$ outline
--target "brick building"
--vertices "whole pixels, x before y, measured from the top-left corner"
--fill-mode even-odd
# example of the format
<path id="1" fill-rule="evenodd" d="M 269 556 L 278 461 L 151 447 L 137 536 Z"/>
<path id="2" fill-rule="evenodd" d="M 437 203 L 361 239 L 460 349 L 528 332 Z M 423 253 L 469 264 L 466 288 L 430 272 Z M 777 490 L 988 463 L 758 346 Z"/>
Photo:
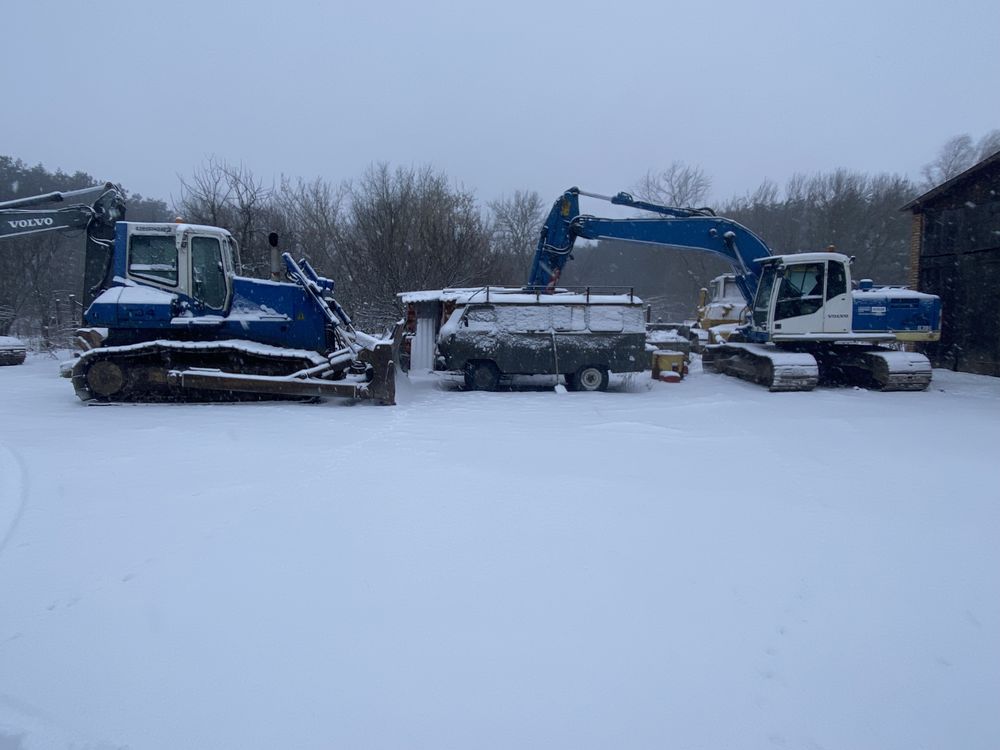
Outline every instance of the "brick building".
<path id="1" fill-rule="evenodd" d="M 942 333 L 940 342 L 926 345 L 923 349 L 935 366 L 1000 377 L 1000 151 L 920 196 L 902 208 L 913 213 L 910 255 L 910 286 L 939 296 L 942 301 Z"/>

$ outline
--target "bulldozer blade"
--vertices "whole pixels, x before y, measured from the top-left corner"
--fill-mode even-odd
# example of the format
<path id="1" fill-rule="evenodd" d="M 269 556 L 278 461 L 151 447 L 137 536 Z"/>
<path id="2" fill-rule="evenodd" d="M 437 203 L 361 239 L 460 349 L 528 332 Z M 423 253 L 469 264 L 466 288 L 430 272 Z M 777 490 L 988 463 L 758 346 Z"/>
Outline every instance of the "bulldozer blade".
<path id="1" fill-rule="evenodd" d="M 371 365 L 372 369 L 372 378 L 366 385 L 366 394 L 363 398 L 369 398 L 383 405 L 395 405 L 395 387 L 396 365 L 399 343 L 399 339 L 394 335 L 392 342 L 386 342 L 378 344 L 372 350 L 364 349 L 359 356 L 360 360 Z"/>
<path id="2" fill-rule="evenodd" d="M 371 366 L 371 380 L 366 380 L 360 377 L 350 376 L 340 380 L 331 380 L 313 377 L 274 376 L 234 373 L 213 369 L 192 368 L 181 370 L 172 370 L 167 373 L 167 384 L 173 388 L 194 391 L 227 391 L 287 397 L 319 398 L 325 396 L 335 396 L 361 400 L 371 400 L 383 405 L 395 405 L 395 360 L 392 352 L 399 350 L 392 342 L 384 342 L 377 345 L 371 350 L 362 350 L 358 358 Z"/>
<path id="3" fill-rule="evenodd" d="M 167 373 L 167 382 L 171 387 L 191 391 L 227 391 L 289 397 L 319 398 L 325 396 L 337 396 L 362 400 L 375 399 L 385 403 L 370 390 L 368 382 L 323 380 L 318 378 L 299 378 L 238 374 L 214 370 L 193 368 L 186 370 L 172 370 Z"/>

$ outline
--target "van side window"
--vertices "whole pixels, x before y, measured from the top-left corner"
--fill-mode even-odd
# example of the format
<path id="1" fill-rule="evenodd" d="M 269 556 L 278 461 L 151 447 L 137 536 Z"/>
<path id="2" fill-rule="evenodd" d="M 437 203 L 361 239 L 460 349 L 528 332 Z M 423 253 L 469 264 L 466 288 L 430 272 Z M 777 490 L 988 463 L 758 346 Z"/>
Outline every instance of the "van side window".
<path id="1" fill-rule="evenodd" d="M 477 305 L 468 307 L 464 317 L 466 325 L 473 328 L 492 327 L 496 322 L 496 309 L 491 305 Z"/>
<path id="2" fill-rule="evenodd" d="M 558 332 L 575 331 L 582 331 L 586 330 L 586 311 L 584 306 L 580 305 L 557 305 L 552 307 L 552 325 L 554 330 Z"/>
<path id="3" fill-rule="evenodd" d="M 499 316 L 498 320 L 500 329 L 509 332 L 547 332 L 551 330 L 551 315 L 549 305 L 503 305 L 498 308 Z"/>
<path id="4" fill-rule="evenodd" d="M 629 333 L 641 333 L 645 334 L 646 330 L 645 312 L 640 307 L 628 307 L 623 310 L 624 326 L 624 332 Z"/>
<path id="5" fill-rule="evenodd" d="M 591 331 L 596 332 L 621 332 L 624 327 L 623 313 L 621 308 L 613 306 L 594 305 L 589 308 L 589 317 L 588 326 Z"/>

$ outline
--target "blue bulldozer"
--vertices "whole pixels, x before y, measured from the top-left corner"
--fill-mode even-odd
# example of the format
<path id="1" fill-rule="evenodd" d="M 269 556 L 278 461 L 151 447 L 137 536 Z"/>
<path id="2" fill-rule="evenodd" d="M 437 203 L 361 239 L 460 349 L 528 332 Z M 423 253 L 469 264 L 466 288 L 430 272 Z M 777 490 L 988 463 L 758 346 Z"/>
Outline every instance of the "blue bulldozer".
<path id="1" fill-rule="evenodd" d="M 126 222 L 126 199 L 120 187 L 109 183 L 91 188 L 33 196 L 0 203 L 0 239 L 42 232 L 78 230 L 86 237 L 83 326 L 77 339 L 85 350 L 68 371 L 77 394 L 82 400 L 102 402 L 345 397 L 392 405 L 395 401 L 395 346 L 393 340 L 373 337 L 356 329 L 348 315 L 333 297 L 334 282 L 317 274 L 307 262 L 279 252 L 277 235 L 271 234 L 272 280 L 242 277 L 238 244 L 227 229 L 186 223 Z"/>

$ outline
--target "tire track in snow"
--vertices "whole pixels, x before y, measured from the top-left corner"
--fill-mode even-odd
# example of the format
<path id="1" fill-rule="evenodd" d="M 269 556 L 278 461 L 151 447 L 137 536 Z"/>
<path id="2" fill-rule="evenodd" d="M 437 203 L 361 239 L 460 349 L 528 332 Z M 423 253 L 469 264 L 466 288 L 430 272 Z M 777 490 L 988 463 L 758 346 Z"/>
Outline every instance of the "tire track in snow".
<path id="1" fill-rule="evenodd" d="M 23 514 L 27 498 L 26 472 L 22 461 L 18 455 L 4 445 L 0 444 L 0 555 L 2 555 L 7 545 L 12 537 Z"/>

